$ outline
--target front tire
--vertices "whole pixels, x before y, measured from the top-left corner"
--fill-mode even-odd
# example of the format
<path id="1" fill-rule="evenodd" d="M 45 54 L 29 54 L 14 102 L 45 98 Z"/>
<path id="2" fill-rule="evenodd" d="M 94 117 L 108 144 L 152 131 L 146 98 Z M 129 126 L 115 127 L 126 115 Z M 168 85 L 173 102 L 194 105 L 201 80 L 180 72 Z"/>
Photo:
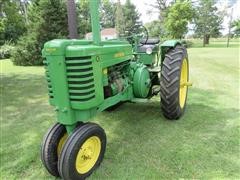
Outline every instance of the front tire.
<path id="1" fill-rule="evenodd" d="M 63 179 L 74 180 L 79 180 L 84 179 L 87 177 L 99 166 L 103 159 L 105 151 L 106 145 L 106 135 L 103 129 L 99 125 L 91 123 L 88 123 L 83 126 L 75 130 L 67 140 L 63 148 L 58 164 L 59 173 Z"/>
<path id="2" fill-rule="evenodd" d="M 43 164 L 49 173 L 54 176 L 59 177 L 58 164 L 58 158 L 61 152 L 63 146 L 67 138 L 67 134 L 66 130 L 64 126 L 58 123 L 56 123 L 51 127 L 45 135 L 42 142 L 41 151 L 41 160 Z"/>
<path id="3" fill-rule="evenodd" d="M 166 53 L 165 58 L 163 62 L 162 67 L 160 83 L 161 90 L 160 91 L 161 103 L 161 107 L 164 115 L 167 119 L 174 120 L 179 119 L 184 113 L 186 105 L 188 86 L 187 87 L 189 76 L 189 69 L 187 51 L 185 47 L 178 45 L 176 47 L 170 50 Z"/>

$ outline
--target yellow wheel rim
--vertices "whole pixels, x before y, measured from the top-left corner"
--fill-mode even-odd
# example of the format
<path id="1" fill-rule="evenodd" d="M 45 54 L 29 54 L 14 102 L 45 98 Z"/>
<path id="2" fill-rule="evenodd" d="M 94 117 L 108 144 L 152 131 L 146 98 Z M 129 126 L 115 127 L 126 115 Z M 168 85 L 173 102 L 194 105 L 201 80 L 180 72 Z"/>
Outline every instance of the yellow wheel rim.
<path id="1" fill-rule="evenodd" d="M 93 137 L 88 138 L 83 144 L 80 149 L 77 155 L 76 161 L 75 165 L 77 170 L 80 174 L 82 174 L 86 173 L 91 170 L 91 169 L 95 164 L 97 161 L 100 154 L 101 148 L 101 143 L 100 139 L 96 136 L 91 136 Z"/>
<path id="2" fill-rule="evenodd" d="M 57 152 L 58 158 L 60 154 L 64 144 L 68 136 L 68 135 L 66 132 L 64 135 L 60 140 L 57 147 Z"/>
<path id="3" fill-rule="evenodd" d="M 183 108 L 185 104 L 187 94 L 188 82 L 188 63 L 186 58 L 185 58 L 182 63 L 181 71 L 180 84 L 179 95 L 179 99 L 180 107 Z"/>

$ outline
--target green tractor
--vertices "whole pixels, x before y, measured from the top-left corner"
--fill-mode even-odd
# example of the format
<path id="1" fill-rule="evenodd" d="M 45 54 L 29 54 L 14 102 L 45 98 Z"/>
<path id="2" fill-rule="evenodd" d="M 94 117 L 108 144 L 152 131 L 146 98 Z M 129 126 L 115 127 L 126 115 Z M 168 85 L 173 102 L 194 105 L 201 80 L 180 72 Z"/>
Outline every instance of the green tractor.
<path id="1" fill-rule="evenodd" d="M 55 107 L 57 118 L 57 123 L 50 128 L 43 139 L 41 150 L 41 159 L 48 172 L 54 176 L 59 176 L 67 180 L 84 179 L 90 175 L 99 165 L 103 159 L 106 147 L 106 135 L 103 129 L 98 125 L 89 121 L 100 112 L 114 107 L 123 102 L 135 102 L 149 99 L 154 96 L 160 94 L 162 112 L 167 119 L 175 120 L 180 118 L 183 114 L 186 106 L 186 102 L 189 83 L 189 69 L 187 52 L 185 47 L 177 40 L 170 40 L 166 41 L 161 44 L 158 39 L 152 39 L 148 37 L 147 30 L 143 27 L 138 29 L 143 29 L 141 34 L 131 34 L 126 38 L 129 40 L 115 40 L 101 41 L 99 19 L 99 0 L 90 1 L 90 9 L 93 37 L 93 41 L 85 40 L 53 40 L 45 43 L 43 51 L 44 62 L 46 70 L 46 78 L 48 83 L 49 97 L 50 104 Z"/>

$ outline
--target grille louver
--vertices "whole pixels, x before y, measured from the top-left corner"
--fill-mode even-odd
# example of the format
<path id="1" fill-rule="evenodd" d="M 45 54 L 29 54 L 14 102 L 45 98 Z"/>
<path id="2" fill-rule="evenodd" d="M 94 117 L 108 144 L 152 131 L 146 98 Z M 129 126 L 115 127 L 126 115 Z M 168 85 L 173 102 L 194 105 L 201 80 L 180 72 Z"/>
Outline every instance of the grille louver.
<path id="1" fill-rule="evenodd" d="M 73 101 L 84 102 L 92 99 L 95 98 L 95 92 L 94 81 L 93 72 L 92 61 L 90 56 L 86 56 L 88 57 L 66 57 L 65 60 L 67 72 L 67 79 L 69 91 L 70 101 Z"/>
<path id="2" fill-rule="evenodd" d="M 47 60 L 45 59 L 44 58 L 43 63 L 44 64 L 46 71 L 45 69 L 46 80 L 47 78 L 48 90 L 49 98 L 52 99 L 54 98 L 53 93 L 52 86 L 49 74 L 49 71 L 47 65 Z"/>

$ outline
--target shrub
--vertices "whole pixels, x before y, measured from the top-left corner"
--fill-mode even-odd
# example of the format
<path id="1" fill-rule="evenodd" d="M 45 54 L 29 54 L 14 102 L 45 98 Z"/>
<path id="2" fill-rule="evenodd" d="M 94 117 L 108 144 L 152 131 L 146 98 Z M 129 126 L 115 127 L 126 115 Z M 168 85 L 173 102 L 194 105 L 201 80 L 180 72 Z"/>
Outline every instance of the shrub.
<path id="1" fill-rule="evenodd" d="M 36 41 L 35 35 L 30 36 L 30 35 L 26 36 L 23 36 L 18 42 L 12 54 L 12 58 L 11 59 L 15 65 L 27 66 L 36 65 L 42 65 L 41 49 L 42 48 L 37 40 Z"/>
<path id="2" fill-rule="evenodd" d="M 192 47 L 193 46 L 193 42 L 188 40 L 183 40 L 181 41 L 184 47 L 185 46 L 187 48 Z"/>
<path id="3" fill-rule="evenodd" d="M 14 47 L 10 42 L 6 42 L 4 45 L 0 46 L 0 59 L 6 59 L 11 57 L 11 54 L 14 49 Z"/>
<path id="4" fill-rule="evenodd" d="M 65 1 L 61 0 L 41 0 L 39 1 L 33 1 L 29 9 L 29 14 L 30 24 L 27 26 L 29 27 L 27 32 L 17 43 L 17 45 L 12 55 L 12 60 L 15 65 L 29 66 L 32 65 L 42 65 L 43 60 L 41 56 L 41 51 L 45 42 L 53 39 L 66 38 L 67 34 L 67 13 L 66 8 Z"/>

